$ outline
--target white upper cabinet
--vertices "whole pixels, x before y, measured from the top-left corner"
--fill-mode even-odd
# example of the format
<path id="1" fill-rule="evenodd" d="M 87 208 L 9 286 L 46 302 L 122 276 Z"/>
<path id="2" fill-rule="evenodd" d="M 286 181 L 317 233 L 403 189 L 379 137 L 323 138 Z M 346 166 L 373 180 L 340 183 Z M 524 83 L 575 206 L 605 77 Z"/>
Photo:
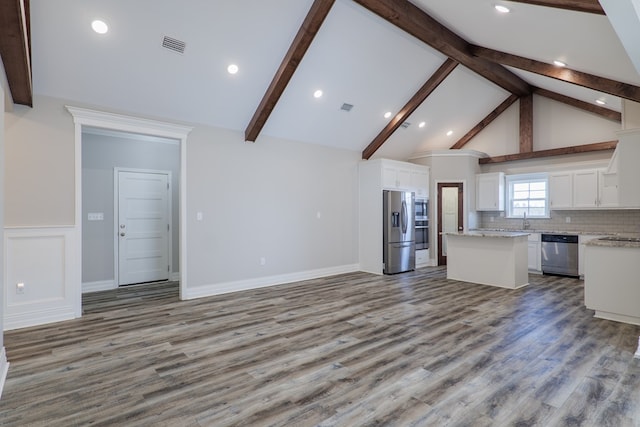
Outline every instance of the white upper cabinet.
<path id="1" fill-rule="evenodd" d="M 550 204 L 551 210 L 574 209 L 588 209 L 615 208 L 619 206 L 618 201 L 618 194 L 617 182 L 611 179 L 604 169 L 593 169 L 589 170 L 583 170 L 549 174 Z"/>
<path id="2" fill-rule="evenodd" d="M 415 192 L 417 197 L 427 198 L 429 194 L 428 187 L 429 189 L 429 177 L 428 168 L 424 167 L 419 168 L 421 169 L 411 171 L 410 180 L 411 187 Z"/>
<path id="3" fill-rule="evenodd" d="M 598 171 L 594 170 L 586 170 L 584 171 L 577 171 L 573 173 L 573 207 L 578 208 L 594 208 L 598 206 Z"/>
<path id="4" fill-rule="evenodd" d="M 617 180 L 612 174 L 608 174 L 605 170 L 598 170 L 598 187 L 599 207 L 603 208 L 618 207 L 619 205 L 619 193 Z"/>
<path id="5" fill-rule="evenodd" d="M 562 172 L 560 173 L 553 173 L 549 174 L 549 201 L 551 210 L 560 209 L 567 209 L 573 207 L 573 172 Z"/>
<path id="6" fill-rule="evenodd" d="M 382 185 L 384 189 L 411 191 L 415 193 L 417 197 L 428 197 L 428 192 L 429 178 L 428 167 L 409 163 L 383 159 L 378 161 L 381 161 L 382 175 Z"/>
<path id="7" fill-rule="evenodd" d="M 504 211 L 504 183 L 505 181 L 503 172 L 494 173 L 476 174 L 476 211 Z"/>

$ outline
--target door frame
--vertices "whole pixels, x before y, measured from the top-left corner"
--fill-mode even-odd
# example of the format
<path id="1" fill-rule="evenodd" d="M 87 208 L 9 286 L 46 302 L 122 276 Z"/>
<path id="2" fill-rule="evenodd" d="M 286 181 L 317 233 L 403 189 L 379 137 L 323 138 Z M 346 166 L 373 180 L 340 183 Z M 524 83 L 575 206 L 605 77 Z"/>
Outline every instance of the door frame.
<path id="1" fill-rule="evenodd" d="M 193 127 L 112 113 L 65 105 L 68 112 L 72 115 L 74 123 L 74 162 L 75 194 L 74 229 L 75 233 L 73 245 L 74 259 L 79 260 L 73 265 L 72 278 L 74 315 L 81 318 L 82 312 L 82 139 L 83 127 L 98 128 L 177 140 L 180 147 L 180 170 L 179 207 L 180 217 L 179 221 L 180 283 L 180 300 L 186 295 L 187 281 L 187 244 L 186 240 L 187 226 L 187 206 L 186 199 L 187 177 L 187 138 Z"/>
<path id="2" fill-rule="evenodd" d="M 139 169 L 122 167 L 114 167 L 114 244 L 114 276 L 115 288 L 120 287 L 119 270 L 119 185 L 119 173 L 123 172 L 144 173 L 162 175 L 166 175 L 170 186 L 172 182 L 172 175 L 171 171 L 165 170 Z M 171 280 L 173 270 L 172 255 L 173 244 L 172 239 L 173 229 L 168 234 L 168 248 L 169 280 Z M 173 208 L 173 202 L 172 191 L 168 191 L 168 221 L 172 226 L 173 222 L 172 214 Z"/>
<path id="3" fill-rule="evenodd" d="M 462 197 L 458 197 L 458 219 L 464 230 L 466 227 L 466 214 L 464 208 L 466 205 L 464 202 L 465 194 L 466 180 L 444 180 L 435 182 L 436 196 L 435 205 L 434 207 L 436 220 L 435 231 L 436 235 L 435 244 L 435 257 L 436 265 L 446 265 L 446 257 L 442 256 L 441 252 L 442 242 L 442 234 L 441 225 L 442 221 L 441 200 L 441 193 L 440 189 L 443 187 L 458 187 L 460 192 L 462 192 Z"/>

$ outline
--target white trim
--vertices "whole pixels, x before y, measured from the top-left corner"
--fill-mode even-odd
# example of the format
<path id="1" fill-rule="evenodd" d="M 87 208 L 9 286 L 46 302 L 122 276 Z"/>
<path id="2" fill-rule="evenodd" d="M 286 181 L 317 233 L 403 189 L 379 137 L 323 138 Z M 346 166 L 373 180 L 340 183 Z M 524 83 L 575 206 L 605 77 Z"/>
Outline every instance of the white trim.
<path id="1" fill-rule="evenodd" d="M 167 214 L 170 227 L 168 231 L 168 257 L 167 261 L 169 266 L 167 280 L 171 279 L 171 273 L 173 270 L 173 205 L 172 171 L 168 170 L 138 169 L 132 168 L 114 167 L 114 195 L 114 225 L 114 281 L 118 287 L 119 285 L 119 239 L 118 235 L 119 231 L 119 198 L 120 194 L 119 183 L 119 173 L 124 172 L 143 173 L 147 174 L 166 175 L 169 186 L 167 195 L 168 199 Z"/>
<path id="2" fill-rule="evenodd" d="M 186 144 L 188 134 L 192 131 L 193 127 L 99 111 L 75 107 L 66 105 L 66 108 L 72 116 L 75 125 L 75 226 L 78 236 L 75 247 L 75 257 L 76 261 L 74 276 L 75 311 L 78 318 L 81 314 L 81 303 L 82 285 L 81 281 L 82 259 L 82 140 L 82 132 L 83 126 L 121 131 L 158 137 L 171 138 L 178 140 L 180 145 L 180 190 L 179 194 L 180 212 L 179 228 L 180 244 L 180 259 L 179 263 L 182 274 L 180 285 L 180 298 L 186 293 L 187 281 L 187 245 L 186 241 L 187 223 L 187 202 L 186 198 L 187 180 Z"/>
<path id="3" fill-rule="evenodd" d="M 182 299 L 193 299 L 221 294 L 265 287 L 288 283 L 314 279 L 341 274 L 360 271 L 359 264 L 352 264 L 320 269 L 303 271 L 281 275 L 263 277 L 243 280 L 206 285 L 188 289 L 186 295 L 182 295 Z"/>
<path id="4" fill-rule="evenodd" d="M 8 373 L 9 365 L 10 365 L 6 357 L 6 351 L 4 346 L 0 351 L 0 397 L 1 397 L 5 382 Z"/>
<path id="5" fill-rule="evenodd" d="M 83 133 L 94 135 L 101 136 L 146 142 L 161 143 L 178 146 L 179 140 L 172 138 L 157 137 L 148 135 L 135 134 L 131 133 L 124 133 L 121 131 L 117 131 L 99 128 L 87 127 L 83 129 Z"/>
<path id="6" fill-rule="evenodd" d="M 453 157 L 457 156 L 470 157 L 483 158 L 490 157 L 485 153 L 474 150 L 460 149 L 454 149 L 452 150 L 436 150 L 421 152 L 415 154 L 409 157 L 408 160 L 412 160 L 425 158 L 438 157 Z"/>
<path id="7" fill-rule="evenodd" d="M 181 276 L 180 272 L 172 272 L 170 276 L 170 281 L 179 281 L 181 280 Z"/>
<path id="8" fill-rule="evenodd" d="M 82 294 L 87 293 L 103 291 L 116 289 L 117 287 L 114 280 L 104 280 L 102 281 L 86 282 L 82 284 Z"/>

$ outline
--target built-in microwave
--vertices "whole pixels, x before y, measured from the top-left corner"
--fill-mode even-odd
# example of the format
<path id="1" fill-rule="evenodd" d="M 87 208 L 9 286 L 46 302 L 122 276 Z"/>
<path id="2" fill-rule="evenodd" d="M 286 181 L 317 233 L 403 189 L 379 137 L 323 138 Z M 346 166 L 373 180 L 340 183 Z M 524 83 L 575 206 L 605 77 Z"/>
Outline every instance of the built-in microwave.
<path id="1" fill-rule="evenodd" d="M 415 220 L 418 221 L 423 220 L 427 220 L 428 218 L 428 199 L 424 198 L 416 198 L 415 201 Z"/>

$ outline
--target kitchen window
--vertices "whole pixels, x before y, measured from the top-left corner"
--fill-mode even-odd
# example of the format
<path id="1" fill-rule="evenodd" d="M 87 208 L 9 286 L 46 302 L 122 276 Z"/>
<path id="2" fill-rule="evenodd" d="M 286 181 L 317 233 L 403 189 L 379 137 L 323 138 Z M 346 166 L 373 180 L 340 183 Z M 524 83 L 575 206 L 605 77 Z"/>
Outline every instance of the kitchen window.
<path id="1" fill-rule="evenodd" d="M 548 182 L 548 178 L 546 174 L 525 174 L 523 175 L 508 175 L 506 178 L 506 187 L 507 217 L 516 218 L 523 218 L 526 214 L 526 218 L 549 218 Z"/>

